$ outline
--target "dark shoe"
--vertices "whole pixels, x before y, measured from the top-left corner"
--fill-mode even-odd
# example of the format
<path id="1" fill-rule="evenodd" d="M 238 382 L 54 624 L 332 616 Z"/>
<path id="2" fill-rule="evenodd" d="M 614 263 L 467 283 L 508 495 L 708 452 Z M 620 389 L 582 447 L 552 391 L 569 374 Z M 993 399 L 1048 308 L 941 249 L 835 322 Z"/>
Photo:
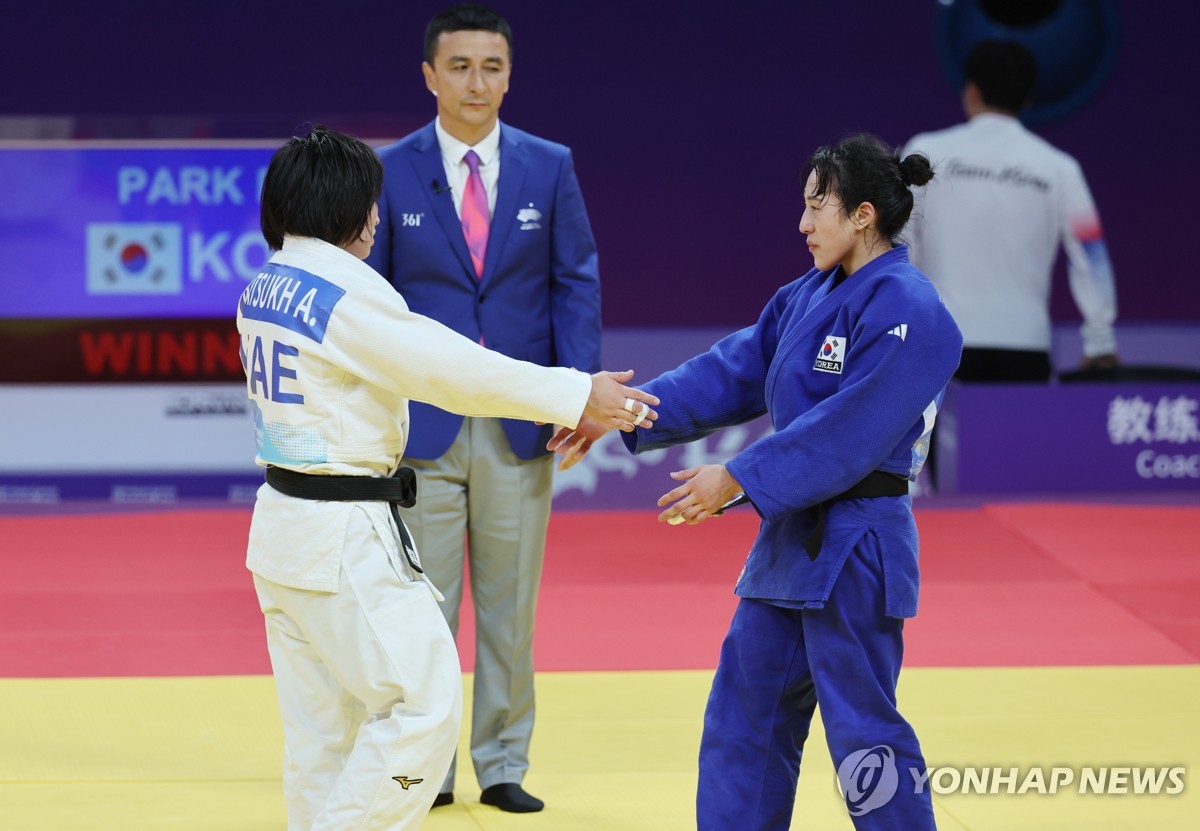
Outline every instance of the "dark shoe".
<path id="1" fill-rule="evenodd" d="M 482 804 L 495 806 L 506 812 L 521 813 L 540 812 L 544 807 L 544 802 L 529 794 L 517 783 L 502 783 L 483 789 L 480 799 Z"/>
<path id="2" fill-rule="evenodd" d="M 433 802 L 432 807 L 434 808 L 452 804 L 454 801 L 454 796 L 453 792 L 448 792 L 446 793 L 439 793 Z"/>

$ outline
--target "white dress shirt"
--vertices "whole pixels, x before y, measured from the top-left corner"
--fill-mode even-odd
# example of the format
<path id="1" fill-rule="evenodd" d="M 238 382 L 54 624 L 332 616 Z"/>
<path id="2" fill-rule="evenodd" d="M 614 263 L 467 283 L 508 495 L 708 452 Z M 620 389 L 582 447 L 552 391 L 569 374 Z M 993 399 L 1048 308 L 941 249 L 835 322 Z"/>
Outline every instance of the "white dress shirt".
<path id="1" fill-rule="evenodd" d="M 464 158 L 467 152 L 473 149 L 480 158 L 480 175 L 487 193 L 489 212 L 489 219 L 494 213 L 497 195 L 500 161 L 499 145 L 500 125 L 499 120 L 490 133 L 474 146 L 468 145 L 450 135 L 442 126 L 439 117 L 435 124 L 435 131 L 441 152 L 446 178 L 446 183 L 450 188 L 456 212 L 461 219 L 462 201 L 469 170 Z"/>

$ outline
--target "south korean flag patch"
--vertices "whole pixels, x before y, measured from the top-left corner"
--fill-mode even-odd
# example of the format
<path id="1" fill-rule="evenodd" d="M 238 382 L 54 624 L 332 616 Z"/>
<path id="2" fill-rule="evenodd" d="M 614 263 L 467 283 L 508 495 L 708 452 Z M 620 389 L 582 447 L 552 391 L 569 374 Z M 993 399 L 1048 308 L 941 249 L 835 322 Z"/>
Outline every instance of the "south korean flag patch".
<path id="1" fill-rule="evenodd" d="M 838 374 L 842 373 L 846 340 L 844 336 L 827 335 L 816 359 L 813 369 L 817 371 Z"/>

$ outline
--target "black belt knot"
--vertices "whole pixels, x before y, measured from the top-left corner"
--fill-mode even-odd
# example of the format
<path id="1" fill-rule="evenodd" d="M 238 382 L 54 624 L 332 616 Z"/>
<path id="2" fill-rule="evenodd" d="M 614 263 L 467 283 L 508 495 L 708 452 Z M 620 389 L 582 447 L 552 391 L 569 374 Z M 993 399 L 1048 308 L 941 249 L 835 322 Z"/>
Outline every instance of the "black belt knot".
<path id="1" fill-rule="evenodd" d="M 397 505 L 408 508 L 416 504 L 417 486 L 415 472 L 410 468 L 400 468 L 389 478 L 362 476 L 308 474 L 269 465 L 266 469 L 266 482 L 275 490 L 295 498 L 326 501 L 376 501 L 387 502 L 397 527 L 408 563 L 417 573 L 423 573 L 414 556 L 415 546 L 399 514 Z"/>
<path id="2" fill-rule="evenodd" d="M 909 493 L 909 484 L 907 479 L 895 474 L 878 471 L 873 471 L 863 479 L 845 491 L 815 506 L 812 510 L 816 512 L 817 525 L 804 541 L 804 547 L 810 559 L 815 561 L 822 547 L 828 507 L 838 501 L 856 498 L 871 498 L 887 496 L 901 496 Z"/>

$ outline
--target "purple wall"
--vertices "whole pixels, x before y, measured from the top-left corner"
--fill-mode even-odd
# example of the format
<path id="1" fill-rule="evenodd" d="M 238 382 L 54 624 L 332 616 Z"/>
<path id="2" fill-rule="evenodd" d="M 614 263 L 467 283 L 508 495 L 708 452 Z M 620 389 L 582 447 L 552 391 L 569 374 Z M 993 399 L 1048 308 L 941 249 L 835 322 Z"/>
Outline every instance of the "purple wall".
<path id="1" fill-rule="evenodd" d="M 940 73 L 934 45 L 935 0 L 906 3 L 697 2 L 615 0 L 599 3 L 496 1 L 515 28 L 515 73 L 502 116 L 513 124 L 571 145 L 601 248 L 606 326 L 732 326 L 751 322 L 776 286 L 811 267 L 796 227 L 801 206 L 798 173 L 810 150 L 851 130 L 866 129 L 898 144 L 919 131 L 959 121 L 957 94 Z M 189 3 L 134 0 L 113 4 L 47 0 L 7 5 L 0 19 L 0 124 L 10 136 L 29 130 L 90 137 L 282 137 L 297 123 L 319 120 L 366 137 L 396 136 L 432 118 L 434 107 L 420 76 L 422 28 L 443 2 L 396 0 L 345 5 L 311 0 Z M 1200 321 L 1200 291 L 1178 265 L 1176 249 L 1191 237 L 1190 199 L 1200 188 L 1189 141 L 1178 142 L 1173 119 L 1190 117 L 1192 40 L 1200 12 L 1194 4 L 1120 3 L 1121 50 L 1107 87 L 1083 110 L 1036 131 L 1081 159 L 1103 217 L 1117 273 L 1122 321 Z M 1077 319 L 1060 279 L 1054 306 L 1057 320 Z M 68 122 L 28 121 L 13 116 L 68 116 Z"/>

